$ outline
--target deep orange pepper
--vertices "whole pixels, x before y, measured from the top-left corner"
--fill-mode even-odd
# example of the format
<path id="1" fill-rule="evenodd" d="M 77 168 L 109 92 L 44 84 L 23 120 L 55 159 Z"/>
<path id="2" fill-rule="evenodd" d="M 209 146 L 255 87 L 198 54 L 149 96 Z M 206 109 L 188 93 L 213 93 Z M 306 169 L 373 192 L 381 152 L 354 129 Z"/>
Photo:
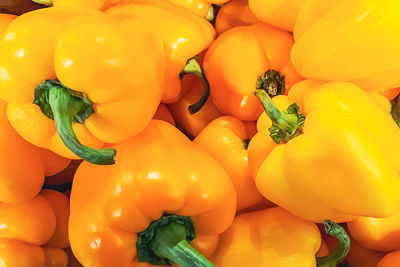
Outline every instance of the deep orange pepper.
<path id="1" fill-rule="evenodd" d="M 376 266 L 377 267 L 393 267 L 400 266 L 400 250 L 389 253 L 386 255 L 380 260 Z"/>
<path id="2" fill-rule="evenodd" d="M 366 248 L 362 246 L 355 240 L 350 236 L 350 240 L 351 244 L 349 253 L 348 254 L 343 261 L 343 263 L 350 265 L 352 267 L 376 267 L 378 263 L 383 257 L 385 254 L 382 252 L 380 252 Z M 395 266 L 390 266 L 393 267 Z"/>
<path id="3" fill-rule="evenodd" d="M 157 119 L 165 121 L 175 126 L 175 122 L 173 117 L 166 104 L 160 104 L 153 118 L 153 119 Z"/>
<path id="4" fill-rule="evenodd" d="M 248 163 L 248 156 L 247 145 L 250 140 L 243 122 L 233 117 L 225 116 L 216 119 L 209 123 L 197 136 L 193 142 L 206 152 L 218 163 L 222 166 L 230 178 L 236 190 L 237 196 L 237 210 L 239 211 L 243 209 L 262 204 L 263 208 L 274 206 L 274 204 L 265 199 L 257 190 Z"/>
<path id="5" fill-rule="evenodd" d="M 98 164 L 111 164 L 116 151 L 108 150 L 94 150 L 89 147 L 100 148 L 104 142 L 118 142 L 133 136 L 142 130 L 152 118 L 158 106 L 162 93 L 161 88 L 164 66 L 163 45 L 156 35 L 137 19 L 118 16 L 105 15 L 96 10 L 76 9 L 47 8 L 24 14 L 13 21 L 7 29 L 0 43 L 0 98 L 8 102 L 8 118 L 18 133 L 30 142 L 40 147 L 47 148 L 60 155 L 70 158 L 79 158 L 74 154 Z M 62 84 L 55 81 L 44 81 L 57 78 Z M 69 91 L 66 87 L 81 93 Z M 25 69 L 36 69 L 29 72 Z"/>
<path id="6" fill-rule="evenodd" d="M 144 239 L 155 224 L 149 224 L 157 220 L 156 224 L 166 220 L 184 220 L 189 224 L 182 216 L 190 216 L 194 223 L 195 231 L 199 236 L 216 236 L 228 228 L 233 219 L 236 208 L 236 196 L 232 183 L 221 167 L 207 155 L 194 145 L 186 137 L 170 124 L 159 120 L 153 120 L 144 131 L 132 139 L 115 145 L 118 152 L 115 165 L 99 166 L 82 162 L 75 176 L 71 194 L 71 214 L 69 224 L 69 233 L 71 248 L 78 260 L 85 266 L 136 266 L 137 255 L 141 261 L 148 260 L 166 264 L 168 255 L 158 253 L 159 257 L 145 257 L 144 252 L 148 250 L 137 249 L 137 245 L 148 247 Z M 169 241 L 171 245 L 186 243 L 183 239 Z M 151 243 L 156 246 L 159 239 L 159 234 Z M 215 238 L 202 240 L 215 244 Z M 179 228 L 188 235 L 192 232 Z M 176 217 L 166 216 L 170 214 L 178 214 Z M 170 226 L 177 225 L 172 221 Z"/>
<path id="7" fill-rule="evenodd" d="M 227 3 L 221 7 L 217 15 L 215 25 L 217 35 L 221 35 L 224 32 L 235 27 L 249 25 L 258 22 L 258 20 L 255 16 L 250 9 L 248 0 L 232 0 Z"/>
<path id="8" fill-rule="evenodd" d="M 180 99 L 176 102 L 168 105 L 171 112 L 179 127 L 183 128 L 183 131 L 191 137 L 196 137 L 201 130 L 210 122 L 218 117 L 222 116 L 222 114 L 215 106 L 209 98 L 201 109 L 197 112 L 195 114 L 191 114 L 188 109 L 188 106 L 193 103 L 202 96 L 203 92 L 203 86 L 201 82 L 198 78 L 193 75 L 185 75 L 182 79 L 182 95 Z"/>
<path id="9" fill-rule="evenodd" d="M 379 251 L 386 252 L 390 252 L 396 250 L 400 250 L 400 210 L 399 210 L 391 216 L 383 218 L 359 217 L 352 221 L 347 223 L 348 228 L 353 238 L 356 239 L 359 244 L 367 248 Z"/>
<path id="10" fill-rule="evenodd" d="M 40 194 L 30 200 L 16 204 L 10 204 L 0 203 L 0 224 L 4 226 L 0 230 L 0 261 L 5 266 L 43 267 L 54 266 L 67 267 L 68 257 L 63 248 L 68 246 L 68 236 L 67 229 L 69 209 L 69 199 L 60 192 L 49 190 L 43 190 Z"/>
<path id="11" fill-rule="evenodd" d="M 6 104 L 0 100 L 0 127 L 1 131 L 0 140 L 0 146 L 2 150 L 0 157 L 0 202 L 11 203 L 25 201 L 32 198 L 40 192 L 46 175 L 53 175 L 66 168 L 70 161 L 55 154 L 47 150 L 36 147 L 30 144 L 20 137 L 14 130 L 9 123 L 6 116 Z"/>
<path id="12" fill-rule="evenodd" d="M 237 27 L 219 36 L 206 53 L 204 60 L 204 67 L 210 86 L 212 100 L 217 107 L 223 114 L 234 116 L 244 121 L 257 120 L 263 109 L 258 99 L 253 93 L 257 86 L 264 88 L 272 95 L 278 94 L 282 94 L 291 87 L 292 84 L 301 79 L 299 75 L 294 69 L 289 59 L 290 50 L 293 44 L 293 39 L 291 34 L 283 30 L 261 23 L 248 26 Z"/>

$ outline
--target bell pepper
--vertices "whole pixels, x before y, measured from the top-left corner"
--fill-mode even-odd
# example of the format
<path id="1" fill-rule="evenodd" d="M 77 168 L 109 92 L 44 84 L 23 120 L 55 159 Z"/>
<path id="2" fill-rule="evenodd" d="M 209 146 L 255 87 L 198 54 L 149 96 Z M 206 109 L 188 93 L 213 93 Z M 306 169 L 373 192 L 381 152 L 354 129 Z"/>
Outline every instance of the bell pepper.
<path id="1" fill-rule="evenodd" d="M 299 12 L 306 0 L 249 0 L 249 5 L 251 10 L 255 16 L 258 20 L 288 31 L 293 33 L 294 26 Z"/>
<path id="2" fill-rule="evenodd" d="M 243 121 L 257 120 L 263 110 L 261 105 L 253 93 L 256 88 L 263 88 L 269 91 L 271 96 L 285 93 L 285 90 L 290 88 L 292 84 L 301 79 L 290 62 L 289 55 L 293 42 L 291 34 L 263 23 L 260 23 L 248 26 L 237 27 L 219 36 L 206 53 L 204 60 L 204 67 L 210 86 L 212 100 L 217 107 L 223 114 L 233 116 Z"/>
<path id="3" fill-rule="evenodd" d="M 193 75 L 185 75 L 182 79 L 182 95 L 178 101 L 174 103 L 168 105 L 171 112 L 178 125 L 185 133 L 191 137 L 197 136 L 200 131 L 210 122 L 218 117 L 222 116 L 222 114 L 215 106 L 209 98 L 199 111 L 192 115 L 188 109 L 188 106 L 193 103 L 200 98 L 203 92 L 203 86 L 200 80 Z"/>
<path id="4" fill-rule="evenodd" d="M 166 104 L 160 104 L 153 118 L 154 119 L 164 120 L 165 121 L 175 126 L 175 122 L 173 117 Z"/>
<path id="5" fill-rule="evenodd" d="M 247 213 L 242 214 L 237 216 L 229 229 L 221 235 L 217 250 L 212 259 L 218 267 L 255 266 L 253 267 L 270 266 L 299 266 L 303 267 L 328 266 L 334 266 L 347 252 L 349 247 L 348 238 L 343 229 L 339 226 L 331 222 L 326 223 L 329 233 L 334 233 L 341 241 L 341 245 L 335 253 L 329 256 L 316 259 L 315 255 L 320 246 L 321 238 L 319 230 L 315 224 L 305 221 L 293 215 L 280 207 L 274 207 L 274 208 Z"/>
<path id="6" fill-rule="evenodd" d="M 400 266 L 400 251 L 398 250 L 390 253 L 389 253 L 386 255 L 380 260 L 376 266 L 377 267 L 391 267 Z"/>
<path id="7" fill-rule="evenodd" d="M 214 39 L 215 31 L 211 24 L 204 19 L 193 15 L 190 11 L 164 0 L 132 0 L 124 5 L 116 6 L 108 10 L 107 13 L 114 14 L 132 15 L 136 18 L 141 19 L 144 24 L 160 35 L 164 45 L 164 49 L 166 57 L 166 67 L 165 80 L 163 84 L 163 92 L 162 103 L 172 103 L 179 99 L 181 88 L 181 73 L 186 65 L 188 60 L 192 58 L 208 47 Z M 196 69 L 187 72 L 196 74 L 200 79 L 204 80 L 200 67 L 197 63 Z"/>
<path id="8" fill-rule="evenodd" d="M 256 23 L 258 20 L 252 12 L 249 7 L 249 0 L 231 0 L 220 8 L 216 18 L 215 27 L 218 36 L 224 32 L 235 27 L 240 26 L 244 26 Z"/>
<path id="9" fill-rule="evenodd" d="M 123 4 L 136 1 L 134 0 L 87 0 L 83 1 L 77 0 L 32 0 L 35 2 L 42 4 L 49 5 L 53 5 L 57 7 L 76 7 L 91 8 L 105 10 L 109 8 L 114 5 L 121 3 Z M 208 13 L 210 9 L 212 4 L 216 4 L 221 5 L 230 0 L 171 0 L 166 0 L 177 5 L 185 8 L 197 14 L 202 17 L 205 17 Z M 152 2 L 150 0 L 146 2 Z"/>
<path id="10" fill-rule="evenodd" d="M 377 267 L 378 262 L 383 258 L 385 254 L 382 252 L 380 252 L 366 248 L 362 246 L 355 240 L 350 236 L 351 247 L 349 252 L 343 261 L 342 260 L 343 267 L 349 266 L 352 267 Z"/>
<path id="11" fill-rule="evenodd" d="M 326 83 L 310 80 L 305 80 L 293 86 L 288 96 L 281 96 L 286 102 L 287 109 L 279 111 L 264 90 L 256 90 L 256 95 L 261 99 L 267 115 L 259 117 L 264 126 L 251 141 L 249 147 L 249 162 L 254 173 L 257 188 L 266 198 L 296 215 L 309 221 L 320 222 L 327 218 L 337 222 L 352 221 L 356 216 L 385 217 L 392 215 L 400 206 L 400 181 L 399 177 L 400 161 L 398 154 L 400 147 L 400 130 L 385 109 L 371 98 L 368 94 L 355 85 L 347 82 L 336 82 Z M 389 101 L 380 96 L 382 100 Z"/>
<path id="12" fill-rule="evenodd" d="M 400 2 L 393 0 L 386 1 L 374 0 L 337 1 L 333 0 L 325 1 L 309 0 L 301 8 L 297 18 L 294 30 L 295 43 L 291 53 L 291 59 L 297 71 L 304 77 L 332 81 L 351 81 L 368 92 L 388 90 L 400 86 L 400 53 L 398 48 L 400 44 L 400 19 L 398 15 L 400 11 Z"/>
<path id="13" fill-rule="evenodd" d="M 46 175 L 54 175 L 67 167 L 70 161 L 47 150 L 36 147 L 27 142 L 16 133 L 7 120 L 6 111 L 6 104 L 0 100 L 0 127 L 1 131 L 0 140 L 0 146 L 2 150 L 0 157 L 0 202 L 9 203 L 22 202 L 31 199 L 39 193 L 42 187 Z"/>
<path id="14" fill-rule="evenodd" d="M 2 225 L 0 232 L 0 261 L 3 266 L 45 267 L 50 266 L 67 266 L 68 258 L 66 253 L 62 248 L 68 247 L 68 235 L 67 230 L 69 210 L 69 199 L 60 192 L 49 190 L 43 190 L 41 193 L 32 199 L 24 202 L 12 204 L 0 203 L 0 225 Z"/>
<path id="15" fill-rule="evenodd" d="M 233 117 L 225 116 L 216 119 L 209 123 L 196 137 L 193 142 L 212 157 L 223 168 L 230 178 L 236 190 L 237 196 L 237 211 L 257 205 L 265 207 L 270 207 L 274 205 L 267 200 L 258 192 L 248 165 L 248 160 L 247 145 L 250 140 L 243 122 Z"/>
<path id="16" fill-rule="evenodd" d="M 162 94 L 161 87 L 164 66 L 163 47 L 161 42 L 140 20 L 118 16 L 104 15 L 100 11 L 71 9 L 46 8 L 24 14 L 13 21 L 8 27 L 0 44 L 0 98 L 8 102 L 8 119 L 20 135 L 33 144 L 50 150 L 67 158 L 81 158 L 96 164 L 113 164 L 115 151 L 109 148 L 98 150 L 92 148 L 101 148 L 104 142 L 112 143 L 121 141 L 137 134 L 150 122 L 157 108 Z M 25 71 L 33 68 L 37 71 Z"/>
<path id="17" fill-rule="evenodd" d="M 359 217 L 352 221 L 347 223 L 348 228 L 353 238 L 361 245 L 367 248 L 379 251 L 388 252 L 400 249 L 400 209 L 392 215 L 388 217 L 383 218 Z"/>
<path id="18" fill-rule="evenodd" d="M 178 130 L 167 122 L 153 119 L 144 131 L 130 140 L 114 145 L 118 152 L 115 165 L 99 166 L 84 162 L 80 165 L 74 178 L 71 195 L 71 214 L 69 224 L 69 236 L 72 250 L 79 261 L 85 266 L 136 266 L 137 262 L 145 262 L 155 265 L 167 265 L 175 262 L 181 266 L 214 266 L 190 246 L 189 242 L 194 239 L 193 244 L 200 239 L 197 249 L 212 252 L 219 234 L 226 230 L 232 222 L 236 209 L 236 196 L 232 183 L 222 168 L 206 154 L 194 145 Z"/>

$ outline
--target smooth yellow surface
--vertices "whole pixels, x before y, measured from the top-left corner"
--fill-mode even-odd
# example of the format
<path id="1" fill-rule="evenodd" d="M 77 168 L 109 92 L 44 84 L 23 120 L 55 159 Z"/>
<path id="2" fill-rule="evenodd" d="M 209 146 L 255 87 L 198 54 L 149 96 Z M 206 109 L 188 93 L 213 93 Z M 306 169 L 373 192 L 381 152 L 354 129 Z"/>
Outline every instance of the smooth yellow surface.
<path id="1" fill-rule="evenodd" d="M 232 225 L 225 233 L 221 235 L 219 244 L 216 252 L 211 260 L 219 267 L 242 267 L 246 266 L 259 267 L 316 267 L 315 253 L 319 250 L 321 239 L 320 232 L 315 224 L 303 220 L 291 214 L 280 207 L 279 207 L 238 215 L 235 219 Z"/>
<path id="2" fill-rule="evenodd" d="M 382 91 L 394 88 L 400 85 L 400 52 L 398 48 L 400 44 L 400 2 L 396 0 L 354 0 L 350 1 L 340 0 L 328 0 L 324 1 L 314 0 L 308 0 L 302 7 L 299 13 L 294 30 L 295 43 L 291 53 L 291 58 L 296 70 L 306 78 L 334 81 L 352 81 L 367 91 Z"/>

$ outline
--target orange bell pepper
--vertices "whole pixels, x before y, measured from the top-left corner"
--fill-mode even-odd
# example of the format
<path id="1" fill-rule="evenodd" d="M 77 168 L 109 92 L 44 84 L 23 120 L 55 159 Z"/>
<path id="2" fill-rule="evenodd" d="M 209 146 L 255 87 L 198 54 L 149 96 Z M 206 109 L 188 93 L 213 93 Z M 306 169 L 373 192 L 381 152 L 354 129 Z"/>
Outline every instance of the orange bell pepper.
<path id="1" fill-rule="evenodd" d="M 400 250 L 389 253 L 386 255 L 380 260 L 376 266 L 377 267 L 393 267 L 400 266 Z"/>
<path id="2" fill-rule="evenodd" d="M 222 114 L 215 106 L 209 98 L 199 111 L 192 115 L 188 109 L 188 106 L 193 103 L 202 96 L 203 90 L 203 84 L 198 78 L 193 75 L 185 75 L 182 79 L 182 95 L 180 99 L 176 102 L 168 105 L 169 108 L 179 127 L 188 135 L 193 138 L 210 122 L 218 117 L 222 116 Z"/>
<path id="3" fill-rule="evenodd" d="M 400 210 L 399 210 L 389 217 L 383 218 L 359 217 L 352 221 L 347 223 L 348 228 L 353 238 L 361 245 L 367 248 L 379 251 L 386 252 L 390 252 L 396 250 L 400 250 Z"/>
<path id="4" fill-rule="evenodd" d="M 320 246 L 321 238 L 319 230 L 315 224 L 305 221 L 293 215 L 280 207 L 276 207 L 270 209 L 247 213 L 242 214 L 237 216 L 229 229 L 221 235 L 219 244 L 217 250 L 212 259 L 218 267 L 233 267 L 252 266 L 256 267 L 267 266 L 296 266 L 313 267 L 317 266 L 332 267 L 336 265 L 346 254 L 349 248 L 349 242 L 348 237 L 340 226 L 331 222 L 326 222 L 326 225 L 328 233 L 337 236 L 341 242 L 337 250 L 329 256 L 316 258 L 315 255 Z"/>
<path id="5" fill-rule="evenodd" d="M 67 167 L 70 161 L 49 151 L 33 146 L 20 137 L 14 130 L 8 122 L 6 114 L 6 104 L 0 100 L 0 127 L 1 131 L 0 138 L 0 146 L 2 150 L 0 157 L 0 202 L 9 203 L 21 202 L 32 198 L 40 192 L 46 175 L 54 175 Z"/>
<path id="6" fill-rule="evenodd" d="M 0 203 L 0 225 L 2 225 L 0 232 L 0 262 L 5 266 L 43 267 L 52 266 L 67 267 L 68 257 L 63 248 L 68 246 L 68 235 L 67 230 L 69 211 L 69 199 L 60 192 L 49 190 L 43 190 L 40 194 L 30 200 L 15 204 L 10 204 Z"/>
<path id="7" fill-rule="evenodd" d="M 248 158 L 247 145 L 250 140 L 243 122 L 233 117 L 225 116 L 216 119 L 209 123 L 197 136 L 193 142 L 212 157 L 223 168 L 230 178 L 236 190 L 237 196 L 237 211 L 257 205 L 265 207 L 270 207 L 274 205 L 267 200 L 258 192 L 248 165 Z"/>
<path id="8" fill-rule="evenodd" d="M 221 35 L 224 32 L 235 27 L 240 26 L 244 26 L 256 23 L 258 20 L 255 16 L 250 9 L 248 0 L 232 0 L 227 3 L 221 7 L 217 15 L 215 25 L 217 35 Z"/>
<path id="9" fill-rule="evenodd" d="M 175 122 L 173 117 L 166 104 L 160 104 L 153 118 L 153 119 L 157 119 L 165 121 L 175 126 Z"/>
<path id="10" fill-rule="evenodd" d="M 257 18 L 261 21 L 285 30 L 293 33 L 294 26 L 298 15 L 301 8 L 306 1 L 307 0 L 249 0 L 249 5 L 251 10 Z"/>
<path id="11" fill-rule="evenodd" d="M 96 164 L 112 164 L 116 152 L 112 149 L 95 150 L 90 147 L 100 148 L 104 142 L 118 142 L 131 137 L 142 131 L 152 118 L 157 108 L 162 94 L 161 86 L 164 69 L 163 47 L 161 42 L 140 20 L 118 16 L 104 15 L 100 11 L 50 8 L 46 8 L 24 14 L 13 21 L 8 27 L 0 44 L 0 98 L 8 102 L 8 119 L 20 135 L 33 144 L 50 150 L 67 158 L 82 158 Z M 27 72 L 27 68 L 36 70 Z"/>
<path id="12" fill-rule="evenodd" d="M 389 101 L 378 95 L 379 100 L 374 99 L 354 84 L 343 82 L 326 83 L 310 80 L 305 80 L 293 86 L 288 96 L 278 96 L 277 102 L 281 102 L 277 109 L 264 90 L 256 90 L 257 94 L 262 100 L 266 112 L 259 119 L 260 128 L 249 144 L 249 163 L 255 178 L 257 188 L 266 198 L 302 218 L 315 222 L 321 222 L 328 218 L 337 222 L 352 221 L 356 216 L 385 217 L 392 215 L 400 206 L 400 159 L 397 154 L 400 149 L 400 130 L 383 107 L 375 101 Z"/>
<path id="13" fill-rule="evenodd" d="M 301 79 L 290 62 L 289 54 L 293 43 L 293 39 L 291 34 L 281 30 L 261 23 L 249 26 L 237 27 L 219 36 L 206 53 L 204 60 L 204 67 L 210 86 L 212 100 L 217 107 L 223 114 L 234 116 L 239 119 L 245 121 L 256 120 L 263 111 L 262 107 L 258 100 L 253 94 L 256 88 L 263 88 L 269 91 L 270 95 L 283 94 L 292 84 Z"/>
<path id="14" fill-rule="evenodd" d="M 116 6 L 108 10 L 107 13 L 112 14 L 116 14 L 131 15 L 139 19 L 153 31 L 159 35 L 163 41 L 166 58 L 166 67 L 165 80 L 163 84 L 163 92 L 162 103 L 173 103 L 179 99 L 181 90 L 181 81 L 180 76 L 186 65 L 188 60 L 192 58 L 207 48 L 214 39 L 215 31 L 211 24 L 204 19 L 193 15 L 190 11 L 164 0 L 132 0 L 125 4 Z M 197 63 L 198 69 L 192 70 L 192 73 L 197 74 L 200 79 L 203 79 L 200 67 Z"/>
<path id="15" fill-rule="evenodd" d="M 98 166 L 83 162 L 79 167 L 74 179 L 71 195 L 71 214 L 69 224 L 69 233 L 71 248 L 78 260 L 85 266 L 135 266 L 138 261 L 162 265 L 174 262 L 182 266 L 193 266 L 193 261 L 201 262 L 202 266 L 212 266 L 207 260 L 191 248 L 188 242 L 194 239 L 194 243 L 203 235 L 201 247 L 215 247 L 216 237 L 231 225 L 236 209 L 236 195 L 230 180 L 221 167 L 170 124 L 159 120 L 153 120 L 144 131 L 132 139 L 115 145 L 118 152 L 115 165 L 105 166 Z M 171 252 L 182 255 L 178 260 Z M 188 251 L 190 255 L 182 252 L 182 248 Z M 167 243 L 161 244 L 164 239 Z M 212 244 L 207 246 L 203 243 Z"/>
<path id="16" fill-rule="evenodd" d="M 378 262 L 383 258 L 385 254 L 382 252 L 380 252 L 366 248 L 362 246 L 355 240 L 350 236 L 351 247 L 349 252 L 345 258 L 342 263 L 352 267 L 377 267 Z"/>

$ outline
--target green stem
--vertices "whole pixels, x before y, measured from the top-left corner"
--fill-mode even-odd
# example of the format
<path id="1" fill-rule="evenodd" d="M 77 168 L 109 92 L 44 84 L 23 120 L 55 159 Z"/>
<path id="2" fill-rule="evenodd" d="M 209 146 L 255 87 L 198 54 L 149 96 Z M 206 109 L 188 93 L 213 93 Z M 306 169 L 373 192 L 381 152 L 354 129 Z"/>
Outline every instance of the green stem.
<path id="1" fill-rule="evenodd" d="M 281 112 L 275 105 L 270 97 L 266 91 L 262 89 L 257 89 L 254 93 L 259 99 L 266 113 L 273 123 L 273 127 L 269 128 L 271 138 L 277 143 L 279 143 L 282 141 L 286 142 L 297 135 L 301 131 L 301 127 L 304 122 L 304 115 L 300 114 L 298 104 L 294 103 L 288 107 L 285 111 Z"/>
<path id="2" fill-rule="evenodd" d="M 51 0 L 32 0 L 32 1 L 37 3 L 40 4 L 44 5 L 51 6 L 53 5 L 53 1 Z"/>
<path id="3" fill-rule="evenodd" d="M 91 102 L 78 92 L 75 92 L 67 88 L 59 82 L 53 80 L 49 80 L 35 88 L 35 99 L 34 104 L 39 105 L 44 115 L 54 120 L 58 134 L 65 145 L 75 154 L 81 158 L 91 163 L 101 165 L 107 165 L 114 164 L 114 159 L 116 152 L 114 148 L 95 149 L 82 145 L 79 141 L 73 130 L 72 125 L 73 122 L 83 123 L 85 119 L 94 113 Z"/>
<path id="4" fill-rule="evenodd" d="M 207 14 L 205 18 L 206 18 L 207 21 L 212 22 L 214 20 L 215 16 L 214 11 L 214 7 L 212 6 L 211 5 L 210 9 L 209 9 Z"/>
<path id="5" fill-rule="evenodd" d="M 391 102 L 392 105 L 391 112 L 390 112 L 393 119 L 397 124 L 400 128 L 400 95 L 399 93 Z"/>
<path id="6" fill-rule="evenodd" d="M 144 231 L 138 234 L 137 249 L 139 262 L 147 262 L 154 265 L 169 265 L 175 263 L 183 267 L 216 267 L 210 262 L 201 254 L 188 243 L 195 238 L 194 227 L 192 220 L 188 217 L 173 215 L 169 216 L 167 215 L 154 222 Z"/>
<path id="7" fill-rule="evenodd" d="M 199 100 L 195 103 L 190 105 L 188 109 L 191 115 L 196 113 L 204 106 L 208 99 L 210 95 L 210 88 L 209 83 L 205 75 L 205 73 L 203 69 L 197 61 L 195 56 L 194 58 L 189 59 L 182 72 L 183 75 L 189 74 L 193 74 L 194 75 L 201 80 L 201 81 L 203 85 L 203 94 Z"/>
<path id="8" fill-rule="evenodd" d="M 350 240 L 345 230 L 339 225 L 329 220 L 324 221 L 324 226 L 326 233 L 339 239 L 340 243 L 336 250 L 326 256 L 322 257 L 316 257 L 317 263 L 317 267 L 334 267 L 341 261 L 345 258 L 350 249 Z"/>
<path id="9" fill-rule="evenodd" d="M 245 149 L 246 150 L 247 150 L 250 142 L 250 139 L 246 139 L 242 141 L 243 145 Z"/>

